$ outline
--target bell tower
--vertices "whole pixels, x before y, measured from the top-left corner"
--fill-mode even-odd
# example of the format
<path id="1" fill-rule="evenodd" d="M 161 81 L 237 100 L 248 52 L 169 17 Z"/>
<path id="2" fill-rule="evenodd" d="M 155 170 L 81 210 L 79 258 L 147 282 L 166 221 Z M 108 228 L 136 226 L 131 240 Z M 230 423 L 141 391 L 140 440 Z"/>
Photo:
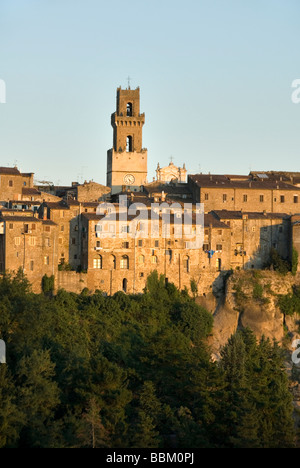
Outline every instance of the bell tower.
<path id="1" fill-rule="evenodd" d="M 147 150 L 142 147 L 142 131 L 145 120 L 145 114 L 140 114 L 140 89 L 131 90 L 129 86 L 125 91 L 120 88 L 117 89 L 116 104 L 116 111 L 111 116 L 111 124 L 113 128 L 113 148 L 107 151 L 107 184 L 111 189 L 111 194 L 122 191 L 123 186 L 132 190 L 138 191 L 142 185 L 146 184 L 147 180 Z"/>

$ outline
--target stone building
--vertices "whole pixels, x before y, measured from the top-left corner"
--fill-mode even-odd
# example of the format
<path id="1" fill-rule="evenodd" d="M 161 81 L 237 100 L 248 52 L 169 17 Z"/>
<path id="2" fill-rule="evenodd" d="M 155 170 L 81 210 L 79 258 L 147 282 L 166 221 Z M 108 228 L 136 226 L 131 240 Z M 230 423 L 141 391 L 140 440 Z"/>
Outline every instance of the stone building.
<path id="1" fill-rule="evenodd" d="M 143 126 L 145 122 L 145 114 L 140 114 L 140 88 L 134 90 L 128 89 L 122 90 L 121 87 L 117 89 L 116 112 L 111 115 L 111 122 L 113 129 L 113 148 L 108 151 L 107 156 L 107 186 L 111 188 L 112 194 L 122 191 L 123 185 L 133 190 L 140 190 L 141 186 L 145 185 L 147 181 L 147 150 L 143 148 L 142 133 Z"/>
<path id="2" fill-rule="evenodd" d="M 49 276 L 56 274 L 58 261 L 55 245 L 55 241 L 57 234 L 57 226 L 53 221 L 40 219 L 33 215 L 32 211 L 5 210 L 1 210 L 0 215 L 0 270 L 3 274 L 5 271 L 16 272 L 21 268 L 26 275 L 28 279 L 32 284 L 33 288 L 36 292 L 40 291 L 42 278 L 45 274 Z"/>
<path id="3" fill-rule="evenodd" d="M 162 183 L 169 183 L 173 181 L 174 182 L 185 183 L 186 181 L 187 171 L 184 163 L 182 168 L 174 165 L 175 164 L 171 161 L 168 166 L 164 167 L 160 167 L 159 163 L 158 163 L 156 171 L 156 181 Z"/>
<path id="4" fill-rule="evenodd" d="M 0 201 L 5 202 L 12 200 L 22 200 L 22 192 L 23 188 L 33 188 L 34 184 L 33 179 L 33 173 L 21 173 L 16 167 L 12 168 L 6 167 L 0 167 Z"/>
<path id="5" fill-rule="evenodd" d="M 87 213 L 82 214 L 83 241 L 82 248 L 82 268 L 87 271 L 89 284 L 110 294 L 120 290 L 131 293 L 142 292 L 145 286 L 148 275 L 154 270 L 165 275 L 167 281 L 173 282 L 181 289 L 185 287 L 189 288 L 192 278 L 198 283 L 202 275 L 207 272 L 214 277 L 218 275 L 222 268 L 230 269 L 230 249 L 226 248 L 230 243 L 230 228 L 210 214 L 206 215 L 204 221 L 204 227 L 210 240 L 210 249 L 214 248 L 216 253 L 215 257 L 201 245 L 196 248 L 193 243 L 195 238 L 196 221 L 194 215 L 190 221 L 183 220 L 183 227 L 181 232 L 176 231 L 179 227 L 174 213 L 170 215 L 170 221 L 165 224 L 163 213 L 159 214 L 157 232 L 153 234 L 151 223 L 152 209 L 148 209 L 146 217 L 137 224 L 136 217 L 128 215 L 123 217 L 117 206 L 116 216 Z M 163 229 L 169 229 L 167 234 Z"/>
<path id="6" fill-rule="evenodd" d="M 283 259 L 290 259 L 290 217 L 284 213 L 249 212 L 218 210 L 214 210 L 211 214 L 230 227 L 232 234 L 230 238 L 230 244 L 226 246 L 230 253 L 230 267 L 233 269 L 247 269 L 251 268 L 260 269 L 266 266 L 268 262 L 271 248 L 276 249 Z"/>
<path id="7" fill-rule="evenodd" d="M 294 214 L 300 211 L 300 188 L 279 180 L 253 180 L 248 176 L 219 175 L 205 174 L 188 175 L 188 184 L 192 193 L 193 199 L 197 202 L 204 203 L 205 208 L 205 212 L 223 209 L 230 211 L 245 211 Z"/>

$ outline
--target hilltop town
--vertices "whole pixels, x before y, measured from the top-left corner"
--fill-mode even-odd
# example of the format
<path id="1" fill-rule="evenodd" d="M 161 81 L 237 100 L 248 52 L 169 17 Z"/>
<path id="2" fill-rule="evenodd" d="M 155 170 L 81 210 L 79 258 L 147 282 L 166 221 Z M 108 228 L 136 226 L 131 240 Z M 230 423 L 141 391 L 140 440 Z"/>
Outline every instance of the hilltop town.
<path id="1" fill-rule="evenodd" d="M 180 289 L 191 287 L 191 282 L 197 286 L 198 294 L 206 296 L 228 271 L 263 268 L 268 264 L 271 249 L 276 250 L 282 259 L 290 261 L 293 248 L 300 252 L 299 214 L 300 192 L 300 173 L 251 171 L 248 175 L 216 174 L 189 174 L 185 164 L 180 168 L 171 161 L 167 167 L 157 166 L 155 179 L 148 182 L 147 151 L 143 146 L 142 132 L 146 114 L 140 113 L 140 89 L 129 89 L 117 89 L 116 110 L 111 117 L 113 132 L 113 147 L 107 151 L 107 181 L 105 186 L 93 181 L 73 182 L 68 186 L 56 186 L 50 183 L 35 183 L 33 173 L 23 173 L 16 167 L 0 167 L 0 273 L 23 270 L 36 293 L 40 291 L 43 276 L 54 277 L 55 289 L 63 288 L 68 291 L 81 292 L 85 287 L 91 291 L 100 290 L 109 295 L 121 290 L 127 293 L 143 292 L 149 272 L 156 270 Z M 197 231 L 196 215 L 200 205 L 204 214 L 201 247 L 190 244 Z M 150 231 L 149 216 L 154 210 L 157 215 L 158 223 L 156 232 Z M 143 220 L 136 214 L 129 214 L 132 206 L 141 206 L 147 214 Z M 168 224 L 168 235 L 163 235 L 164 215 L 169 212 L 170 216 Z M 178 218 L 189 220 L 178 234 Z M 147 236 L 141 234 L 148 224 Z"/>

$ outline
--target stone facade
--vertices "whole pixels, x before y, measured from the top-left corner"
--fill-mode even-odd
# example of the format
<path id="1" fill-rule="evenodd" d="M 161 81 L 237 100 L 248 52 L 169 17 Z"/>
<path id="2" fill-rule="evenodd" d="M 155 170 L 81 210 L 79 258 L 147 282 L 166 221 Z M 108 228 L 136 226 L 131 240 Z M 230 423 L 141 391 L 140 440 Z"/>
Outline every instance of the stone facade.
<path id="1" fill-rule="evenodd" d="M 253 180 L 248 176 L 239 179 L 238 176 L 233 176 L 203 174 L 189 175 L 188 182 L 194 200 L 198 202 L 204 203 L 206 212 L 222 209 L 234 211 L 245 211 L 279 213 L 285 213 L 292 214 L 297 213 L 300 209 L 300 187 L 295 186 L 281 181 L 271 180 Z"/>
<path id="2" fill-rule="evenodd" d="M 7 202 L 11 200 L 22 200 L 22 192 L 23 188 L 33 188 L 33 173 L 23 174 L 15 167 L 14 168 L 0 167 L 0 201 Z"/>
<path id="3" fill-rule="evenodd" d="M 58 262 L 57 255 L 57 251 L 55 247 L 55 240 L 57 236 L 57 226 L 54 222 L 47 220 L 42 220 L 35 217 L 31 211 L 13 211 L 4 210 L 1 212 L 0 229 L 0 269 L 2 273 L 5 271 L 16 272 L 21 268 L 26 275 L 28 279 L 32 284 L 34 291 L 40 292 L 41 286 L 41 279 L 45 274 L 49 276 L 56 275 Z"/>
<path id="4" fill-rule="evenodd" d="M 156 178 L 157 182 L 164 183 L 174 182 L 185 183 L 186 181 L 187 171 L 184 163 L 182 168 L 174 165 L 172 161 L 171 161 L 169 165 L 165 167 L 160 167 L 159 163 L 156 170 Z"/>

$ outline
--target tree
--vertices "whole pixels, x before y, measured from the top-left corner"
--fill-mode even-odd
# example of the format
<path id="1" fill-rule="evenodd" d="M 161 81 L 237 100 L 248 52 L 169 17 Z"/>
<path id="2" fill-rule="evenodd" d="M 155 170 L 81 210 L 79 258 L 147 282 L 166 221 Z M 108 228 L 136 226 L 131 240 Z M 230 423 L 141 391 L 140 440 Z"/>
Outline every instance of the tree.
<path id="1" fill-rule="evenodd" d="M 0 436 L 0 448 L 7 447 L 15 447 L 18 440 L 20 428 L 21 428 L 24 421 L 22 411 L 18 408 L 16 398 L 16 390 L 13 381 L 6 365 L 0 364 Z"/>
<path id="2" fill-rule="evenodd" d="M 79 431 L 77 436 L 83 445 L 83 447 L 90 448 L 99 448 L 108 447 L 108 434 L 102 422 L 101 409 L 97 403 L 95 397 L 91 397 L 88 402 L 88 406 L 82 416 L 82 419 Z"/>
<path id="3" fill-rule="evenodd" d="M 284 359 L 282 351 L 276 342 L 272 343 L 263 337 L 258 344 L 254 335 L 249 329 L 239 331 L 232 336 L 222 351 L 221 366 L 224 370 L 227 383 L 227 395 L 224 408 L 225 428 L 231 430 L 227 442 L 231 447 L 265 448 L 283 448 L 292 447 L 294 443 L 294 430 L 292 398 L 288 386 L 288 379 L 283 365 Z"/>
<path id="4" fill-rule="evenodd" d="M 55 414 L 55 410 L 60 402 L 59 397 L 59 392 L 57 384 L 53 379 L 55 375 L 54 369 L 55 365 L 51 361 L 49 351 L 33 351 L 30 356 L 24 356 L 20 361 L 17 367 L 18 401 L 18 406 L 23 410 L 25 417 L 25 422 L 21 433 L 20 442 L 21 446 L 30 447 L 44 447 L 51 446 L 51 435 L 52 437 L 51 425 L 54 420 Z"/>

